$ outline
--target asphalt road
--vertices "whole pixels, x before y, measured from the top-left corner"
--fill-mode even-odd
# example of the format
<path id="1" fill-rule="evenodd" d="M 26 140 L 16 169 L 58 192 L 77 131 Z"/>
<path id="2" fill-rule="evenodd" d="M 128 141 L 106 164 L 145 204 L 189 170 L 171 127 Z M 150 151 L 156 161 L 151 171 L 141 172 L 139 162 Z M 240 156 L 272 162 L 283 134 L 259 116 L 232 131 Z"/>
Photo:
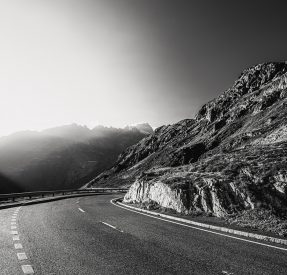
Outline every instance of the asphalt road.
<path id="1" fill-rule="evenodd" d="M 23 274 L 22 265 L 31 266 L 36 274 L 86 274 L 211 274 L 287 274 L 287 251 L 230 238 L 159 220 L 123 209 L 111 204 L 110 200 L 116 195 L 103 195 L 90 197 L 74 198 L 22 207 L 15 214 L 15 208 L 0 210 L 0 258 L 0 274 L 7 274 L 12 275 Z M 19 241 L 13 241 L 11 231 L 11 226 L 18 231 Z M 21 260 L 17 258 L 17 252 L 26 252 L 27 260 Z M 18 242 L 24 247 L 16 249 L 13 245 Z M 13 213 L 15 218 L 11 221 Z"/>

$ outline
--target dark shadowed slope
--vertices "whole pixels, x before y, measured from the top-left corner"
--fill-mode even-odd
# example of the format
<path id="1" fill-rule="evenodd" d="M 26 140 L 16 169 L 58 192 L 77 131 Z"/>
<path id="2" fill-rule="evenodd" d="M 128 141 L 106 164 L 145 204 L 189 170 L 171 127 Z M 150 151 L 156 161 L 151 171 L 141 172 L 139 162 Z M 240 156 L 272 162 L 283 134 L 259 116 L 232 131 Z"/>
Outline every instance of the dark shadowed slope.
<path id="1" fill-rule="evenodd" d="M 4 175 L 2 174 L 0 174 L 0 194 L 7 193 L 13 193 L 22 192 L 23 190 L 23 189 L 20 184 L 13 181 Z"/>
<path id="2" fill-rule="evenodd" d="M 40 132 L 34 132 L 30 131 L 17 133 L 0 139 L 0 172 L 8 176 L 11 180 L 20 183 L 24 191 L 78 188 L 104 170 L 110 167 L 116 160 L 119 154 L 129 146 L 134 144 L 147 135 L 134 128 L 130 129 L 119 129 L 100 126 L 91 130 L 85 127 L 74 124 L 50 129 Z M 3 188 L 7 185 L 3 182 Z"/>

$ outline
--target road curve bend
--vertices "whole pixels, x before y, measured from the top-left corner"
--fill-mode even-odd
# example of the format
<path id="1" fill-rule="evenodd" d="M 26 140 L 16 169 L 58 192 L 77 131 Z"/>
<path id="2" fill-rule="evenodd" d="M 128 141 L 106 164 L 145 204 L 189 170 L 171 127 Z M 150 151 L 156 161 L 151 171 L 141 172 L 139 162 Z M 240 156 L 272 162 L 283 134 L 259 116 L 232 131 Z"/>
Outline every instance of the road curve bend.
<path id="1" fill-rule="evenodd" d="M 287 251 L 272 248 L 214 234 L 173 223 L 167 222 L 121 208 L 109 203 L 116 195 L 99 196 L 74 198 L 23 207 L 0 210 L 1 274 L 9 275 L 26 274 L 86 274 L 229 274 L 287 274 Z M 24 253 L 27 258 L 19 259 L 19 254 Z"/>

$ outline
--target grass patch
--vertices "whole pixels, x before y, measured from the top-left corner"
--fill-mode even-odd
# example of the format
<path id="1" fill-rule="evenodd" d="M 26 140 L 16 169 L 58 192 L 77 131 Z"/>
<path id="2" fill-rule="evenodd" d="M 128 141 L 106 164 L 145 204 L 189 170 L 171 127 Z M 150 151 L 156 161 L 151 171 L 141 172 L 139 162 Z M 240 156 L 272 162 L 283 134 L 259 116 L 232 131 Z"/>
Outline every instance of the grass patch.
<path id="1" fill-rule="evenodd" d="M 238 226 L 262 231 L 269 232 L 276 234 L 280 236 L 287 237 L 287 219 L 283 219 L 278 217 L 271 212 L 273 211 L 262 209 L 255 209 L 251 210 L 247 210 L 240 213 L 235 214 L 228 217 L 226 219 L 229 224 L 234 224 Z"/>

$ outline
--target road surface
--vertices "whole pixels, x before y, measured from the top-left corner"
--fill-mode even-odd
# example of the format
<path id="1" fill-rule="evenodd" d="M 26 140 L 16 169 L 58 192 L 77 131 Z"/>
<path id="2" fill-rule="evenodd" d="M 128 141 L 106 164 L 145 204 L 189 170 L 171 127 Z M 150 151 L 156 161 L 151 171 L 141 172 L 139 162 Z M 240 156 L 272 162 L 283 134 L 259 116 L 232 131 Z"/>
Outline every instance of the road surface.
<path id="1" fill-rule="evenodd" d="M 55 274 L 161 274 L 287 274 L 287 251 L 230 238 L 164 221 L 129 211 L 113 205 L 109 201 L 117 195 L 102 195 L 98 196 L 65 199 L 63 200 L 15 208 L 0 210 L 0 240 L 1 244 L 0 253 L 0 274 L 14 275 L 28 273 L 48 275 Z M 16 253 L 25 253 L 23 259 Z"/>

